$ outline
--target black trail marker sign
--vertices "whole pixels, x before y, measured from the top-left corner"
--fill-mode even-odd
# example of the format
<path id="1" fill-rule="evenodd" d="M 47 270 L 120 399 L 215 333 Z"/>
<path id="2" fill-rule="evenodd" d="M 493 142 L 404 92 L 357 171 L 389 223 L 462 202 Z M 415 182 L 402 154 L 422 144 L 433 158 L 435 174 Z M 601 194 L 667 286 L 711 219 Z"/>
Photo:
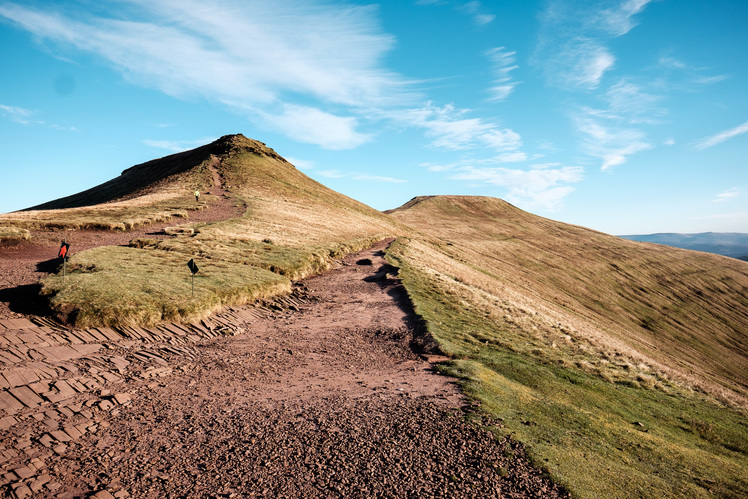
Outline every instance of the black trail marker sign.
<path id="1" fill-rule="evenodd" d="M 63 260 L 63 283 L 65 282 L 66 270 L 66 263 L 67 257 L 69 250 L 70 245 L 64 240 L 61 242 L 61 246 L 58 253 L 58 257 L 61 257 Z"/>
<path id="2" fill-rule="evenodd" d="M 187 264 L 187 265 L 191 272 L 192 276 L 192 294 L 194 297 L 194 275 L 197 273 L 199 269 L 197 265 L 195 264 L 194 259 L 191 259 Z"/>

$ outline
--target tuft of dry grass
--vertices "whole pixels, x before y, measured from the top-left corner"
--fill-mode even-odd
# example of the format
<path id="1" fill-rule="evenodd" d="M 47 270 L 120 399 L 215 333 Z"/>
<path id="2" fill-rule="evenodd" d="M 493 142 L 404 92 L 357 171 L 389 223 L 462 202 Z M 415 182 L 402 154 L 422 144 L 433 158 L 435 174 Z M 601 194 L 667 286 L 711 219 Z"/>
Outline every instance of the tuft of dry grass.
<path id="1" fill-rule="evenodd" d="M 10 226 L 0 226 L 0 245 L 9 245 L 16 244 L 20 242 L 29 240 L 31 236 L 28 230 L 21 228 Z"/>

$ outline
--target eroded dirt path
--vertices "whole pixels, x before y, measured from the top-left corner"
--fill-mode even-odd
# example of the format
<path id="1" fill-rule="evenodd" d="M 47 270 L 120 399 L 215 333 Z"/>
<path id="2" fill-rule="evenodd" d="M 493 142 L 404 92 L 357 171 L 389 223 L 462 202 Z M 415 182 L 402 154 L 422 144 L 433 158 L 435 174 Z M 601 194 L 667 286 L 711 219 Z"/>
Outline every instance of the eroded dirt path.
<path id="1" fill-rule="evenodd" d="M 57 256 L 61 241 L 65 238 L 71 246 L 71 252 L 75 253 L 100 246 L 128 245 L 131 240 L 139 238 L 165 239 L 170 237 L 163 231 L 167 227 L 183 224 L 211 223 L 241 216 L 245 207 L 239 206 L 224 188 L 219 174 L 214 165 L 210 165 L 213 176 L 213 185 L 208 192 L 215 198 L 206 203 L 204 199 L 199 204 L 205 208 L 190 212 L 187 219 L 173 218 L 169 221 L 139 227 L 127 232 L 84 230 L 71 231 L 55 230 L 33 230 L 31 241 L 7 247 L 0 246 L 0 319 L 9 318 L 22 318 L 29 315 L 50 315 L 43 302 L 39 298 L 39 281 L 51 273 L 56 271 L 61 262 Z"/>
<path id="2" fill-rule="evenodd" d="M 464 402 L 453 380 L 435 372 L 427 354 L 413 352 L 430 349 L 400 283 L 382 257 L 384 244 L 348 257 L 326 273 L 300 283 L 292 296 L 259 306 L 227 310 L 203 324 L 149 329 L 66 331 L 27 321 L 0 321 L 4 367 L 0 373 L 0 456 L 2 485 L 10 497 L 124 497 L 147 498 L 180 497 L 556 497 L 563 494 L 529 465 L 521 448 L 509 439 L 497 439 L 492 432 L 501 423 L 473 415 L 474 422 L 466 422 Z"/>

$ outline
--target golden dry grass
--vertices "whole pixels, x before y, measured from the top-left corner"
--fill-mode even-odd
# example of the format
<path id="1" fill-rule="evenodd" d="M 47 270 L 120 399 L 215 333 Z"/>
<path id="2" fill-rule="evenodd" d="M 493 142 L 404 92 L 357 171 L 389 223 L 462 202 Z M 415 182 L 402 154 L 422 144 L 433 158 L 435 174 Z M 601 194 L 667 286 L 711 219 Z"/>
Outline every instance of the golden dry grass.
<path id="1" fill-rule="evenodd" d="M 44 290 L 51 298 L 52 307 L 81 324 L 94 325 L 98 319 L 103 323 L 153 323 L 162 320 L 192 320 L 214 309 L 217 304 L 246 301 L 247 291 L 242 283 L 249 269 L 256 269 L 272 293 L 279 291 L 278 282 L 284 283 L 286 291 L 291 279 L 299 279 L 325 269 L 333 259 L 349 252 L 362 249 L 385 237 L 402 231 L 401 225 L 379 212 L 329 189 L 305 176 L 263 144 L 240 136 L 222 138 L 223 155 L 210 157 L 209 161 L 221 174 L 230 196 L 248 208 L 243 216 L 212 223 L 185 223 L 168 229 L 167 233 L 176 236 L 163 241 L 134 240 L 126 253 L 126 265 L 144 269 L 153 267 L 161 283 L 156 294 L 148 272 L 129 272 L 121 265 L 104 265 L 101 251 L 86 251 L 76 254 L 72 262 L 76 269 L 64 283 L 56 276 L 46 280 Z M 184 268 L 174 262 L 187 262 L 192 257 L 205 272 L 218 268 L 234 269 L 237 279 L 224 281 L 220 301 L 210 297 L 199 304 L 184 304 Z M 153 193 L 134 199 L 93 207 L 56 210 L 51 213 L 66 217 L 73 211 L 89 222 L 99 216 L 106 216 L 109 208 L 135 210 L 142 208 L 153 213 L 154 207 L 180 198 L 164 198 L 167 192 L 185 192 L 185 183 L 175 182 L 168 189 L 161 187 L 158 200 Z M 101 306 L 101 296 L 118 294 L 107 291 L 114 279 L 127 290 L 131 306 L 123 307 L 114 314 L 105 314 Z M 171 271 L 163 273 L 158 265 L 165 265 Z M 263 288 L 261 277 L 255 286 Z M 41 216 L 32 212 L 26 217 Z"/>
<path id="2" fill-rule="evenodd" d="M 13 244 L 28 240 L 30 239 L 30 235 L 29 231 L 25 229 L 12 226 L 0 226 L 0 245 L 7 244 Z"/>
<path id="3" fill-rule="evenodd" d="M 418 311 L 443 350 L 455 359 L 444 368 L 461 379 L 466 393 L 483 401 L 485 409 L 504 419 L 508 431 L 527 444 L 534 459 L 579 497 L 645 496 L 707 497 L 748 494 L 748 485 L 740 470 L 748 467 L 745 409 L 748 395 L 748 263 L 699 253 L 627 241 L 597 232 L 537 217 L 494 198 L 446 196 L 418 198 L 387 216 L 311 180 L 263 144 L 235 135 L 185 155 L 196 161 L 195 170 L 181 170 L 176 177 L 163 177 L 159 197 L 174 189 L 175 198 L 156 197 L 155 190 L 141 189 L 136 197 L 90 208 L 23 215 L 51 225 L 62 219 L 67 223 L 90 223 L 114 206 L 108 218 L 121 217 L 117 203 L 135 219 L 161 213 L 161 206 L 180 206 L 188 183 L 205 177 L 209 163 L 220 172 L 230 196 L 248 208 L 243 217 L 207 224 L 186 223 L 177 226 L 182 234 L 164 241 L 137 239 L 130 248 L 102 248 L 78 253 L 71 259 L 71 273 L 64 284 L 58 274 L 43 285 L 54 307 L 77 318 L 81 324 L 149 324 L 163 320 L 194 320 L 227 303 L 240 303 L 287 290 L 290 282 L 326 268 L 333 258 L 361 249 L 386 236 L 400 236 L 388 253 L 389 260 L 401 268 L 404 283 Z M 185 264 L 192 257 L 201 268 L 200 300 L 187 295 L 189 277 Z M 174 157 L 159 167 L 167 173 L 177 167 Z"/>
<path id="4" fill-rule="evenodd" d="M 501 316 L 553 344 L 572 341 L 594 351 L 599 361 L 586 367 L 596 371 L 607 359 L 626 358 L 628 371 L 645 379 L 651 371 L 692 385 L 724 399 L 744 405 L 748 397 L 748 266 L 745 262 L 720 256 L 631 241 L 530 215 L 498 199 L 450 196 L 423 199 L 408 208 L 392 212 L 392 216 L 436 238 L 429 252 L 415 244 L 413 262 L 452 280 L 451 287 L 482 302 L 487 313 Z"/>
<path id="5" fill-rule="evenodd" d="M 454 359 L 441 368 L 460 379 L 464 392 L 482 402 L 482 408 L 504 422 L 506 432 L 526 444 L 534 461 L 578 497 L 744 497 L 748 492 L 748 428 L 746 424 L 746 335 L 748 331 L 748 265 L 738 260 L 628 241 L 530 215 L 498 199 L 442 196 L 416 199 L 391 214 L 415 229 L 411 237 L 399 239 L 388 251 L 388 258 L 398 268 L 416 309 L 443 350 Z"/>
<path id="6" fill-rule="evenodd" d="M 57 229 L 80 230 L 84 229 L 126 231 L 141 226 L 170 220 L 174 218 L 187 218 L 190 211 L 206 209 L 209 196 L 204 196 L 203 203 L 196 205 L 188 187 L 178 183 L 163 187 L 158 191 L 132 199 L 91 206 L 51 210 L 22 211 L 0 215 L 0 223 L 27 229 Z"/>

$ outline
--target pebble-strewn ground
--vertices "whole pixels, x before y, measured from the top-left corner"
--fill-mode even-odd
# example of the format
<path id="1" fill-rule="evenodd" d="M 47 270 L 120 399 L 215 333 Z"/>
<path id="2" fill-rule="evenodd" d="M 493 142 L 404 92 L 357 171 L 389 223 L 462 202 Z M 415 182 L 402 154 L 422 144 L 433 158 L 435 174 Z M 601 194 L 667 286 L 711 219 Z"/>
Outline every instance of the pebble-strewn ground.
<path id="1" fill-rule="evenodd" d="M 32 243 L 4 249 L 0 259 L 0 491 L 10 497 L 94 497 L 98 498 L 231 497 L 555 497 L 566 495 L 530 466 L 520 445 L 493 434 L 501 425 L 465 407 L 454 380 L 435 373 L 432 363 L 440 360 L 411 309 L 403 288 L 380 255 L 385 244 L 347 258 L 331 271 L 297 285 L 293 295 L 251 307 L 228 309 L 201 324 L 138 328 L 70 330 L 38 315 L 45 312 L 38 299 L 37 279 L 53 269 L 58 233 L 38 233 Z M 136 236 L 163 237 L 158 226 L 126 234 L 75 232 L 77 250 L 104 244 L 124 244 Z M 213 193 L 222 200 L 190 219 L 220 220 L 236 212 L 217 184 Z"/>

